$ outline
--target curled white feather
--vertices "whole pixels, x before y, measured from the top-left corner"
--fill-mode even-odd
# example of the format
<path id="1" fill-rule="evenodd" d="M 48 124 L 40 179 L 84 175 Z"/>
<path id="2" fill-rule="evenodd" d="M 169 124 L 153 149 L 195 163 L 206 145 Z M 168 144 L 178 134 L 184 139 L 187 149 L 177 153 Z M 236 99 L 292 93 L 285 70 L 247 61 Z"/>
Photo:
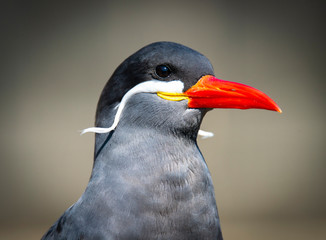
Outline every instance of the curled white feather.
<path id="1" fill-rule="evenodd" d="M 120 120 L 121 115 L 124 108 L 129 99 L 135 94 L 144 92 L 148 93 L 165 92 L 169 92 L 182 93 L 183 91 L 184 85 L 181 81 L 177 81 L 165 82 L 154 80 L 150 80 L 152 81 L 147 81 L 139 84 L 134 87 L 127 92 L 123 97 L 120 103 L 116 105 L 114 109 L 117 109 L 113 124 L 108 128 L 97 127 L 93 127 L 87 128 L 81 131 L 81 135 L 89 132 L 100 133 L 106 133 L 110 132 L 115 129 L 118 124 Z M 211 132 L 204 131 L 199 129 L 198 135 L 202 137 L 202 139 L 212 137 L 215 135 Z"/>
<path id="2" fill-rule="evenodd" d="M 112 126 L 108 128 L 92 127 L 82 130 L 81 134 L 84 134 L 88 132 L 103 133 L 107 133 L 115 129 L 118 124 L 120 120 L 121 115 L 124 108 L 129 99 L 135 94 L 144 92 L 148 93 L 165 92 L 169 92 L 182 93 L 183 91 L 184 86 L 183 82 L 179 81 L 164 82 L 155 80 L 150 80 L 152 81 L 147 81 L 139 84 L 134 87 L 127 92 L 123 97 L 121 101 L 115 108 L 118 107 L 118 109 L 113 122 Z"/>

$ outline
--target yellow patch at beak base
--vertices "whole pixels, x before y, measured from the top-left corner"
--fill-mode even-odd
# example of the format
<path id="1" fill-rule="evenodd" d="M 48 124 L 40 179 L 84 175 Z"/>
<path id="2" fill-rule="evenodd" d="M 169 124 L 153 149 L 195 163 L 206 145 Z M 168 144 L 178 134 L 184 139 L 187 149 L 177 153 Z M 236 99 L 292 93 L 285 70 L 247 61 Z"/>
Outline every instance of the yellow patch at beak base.
<path id="1" fill-rule="evenodd" d="M 157 92 L 157 95 L 162 98 L 166 100 L 173 101 L 177 101 L 188 100 L 189 98 L 185 95 L 181 93 L 177 93 L 163 92 Z"/>

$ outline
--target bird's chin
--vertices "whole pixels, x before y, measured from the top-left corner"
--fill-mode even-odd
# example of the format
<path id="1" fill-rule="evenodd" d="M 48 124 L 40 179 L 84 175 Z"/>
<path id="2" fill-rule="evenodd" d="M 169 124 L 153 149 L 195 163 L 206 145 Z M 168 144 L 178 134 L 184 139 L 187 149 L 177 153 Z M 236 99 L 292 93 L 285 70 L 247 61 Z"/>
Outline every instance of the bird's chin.
<path id="1" fill-rule="evenodd" d="M 213 110 L 213 108 L 187 108 L 185 115 L 186 114 L 197 114 L 201 115 L 202 119 L 206 114 L 207 112 Z"/>
<path id="2" fill-rule="evenodd" d="M 183 117 L 183 122 L 188 126 L 191 128 L 199 128 L 199 127 L 201 123 L 203 118 L 207 111 L 203 110 L 205 109 L 199 109 L 189 108 L 184 112 Z"/>

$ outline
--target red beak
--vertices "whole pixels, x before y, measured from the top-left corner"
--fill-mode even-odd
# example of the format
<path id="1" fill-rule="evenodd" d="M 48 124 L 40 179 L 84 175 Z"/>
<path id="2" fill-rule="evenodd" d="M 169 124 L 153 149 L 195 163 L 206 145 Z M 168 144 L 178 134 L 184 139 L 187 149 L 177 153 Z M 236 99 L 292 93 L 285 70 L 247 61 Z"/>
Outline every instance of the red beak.
<path id="1" fill-rule="evenodd" d="M 191 108 L 231 108 L 246 109 L 253 108 L 270 110 L 275 111 L 281 113 L 282 111 L 273 100 L 264 93 L 252 87 L 242 84 L 218 79 L 210 75 L 206 75 L 201 78 L 198 82 L 184 93 L 189 99 L 188 106 Z"/>

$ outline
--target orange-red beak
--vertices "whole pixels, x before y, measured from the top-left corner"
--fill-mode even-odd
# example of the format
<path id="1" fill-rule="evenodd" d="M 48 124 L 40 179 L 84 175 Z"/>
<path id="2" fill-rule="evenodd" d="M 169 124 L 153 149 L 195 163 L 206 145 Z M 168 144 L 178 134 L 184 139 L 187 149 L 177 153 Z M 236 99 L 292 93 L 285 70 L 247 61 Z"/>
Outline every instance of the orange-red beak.
<path id="1" fill-rule="evenodd" d="M 252 87 L 242 84 L 218 79 L 211 75 L 206 75 L 201 78 L 198 82 L 183 94 L 189 99 L 188 106 L 191 108 L 231 108 L 246 109 L 253 108 L 270 110 L 275 111 L 281 113 L 282 111 L 273 100 L 264 93 Z"/>

